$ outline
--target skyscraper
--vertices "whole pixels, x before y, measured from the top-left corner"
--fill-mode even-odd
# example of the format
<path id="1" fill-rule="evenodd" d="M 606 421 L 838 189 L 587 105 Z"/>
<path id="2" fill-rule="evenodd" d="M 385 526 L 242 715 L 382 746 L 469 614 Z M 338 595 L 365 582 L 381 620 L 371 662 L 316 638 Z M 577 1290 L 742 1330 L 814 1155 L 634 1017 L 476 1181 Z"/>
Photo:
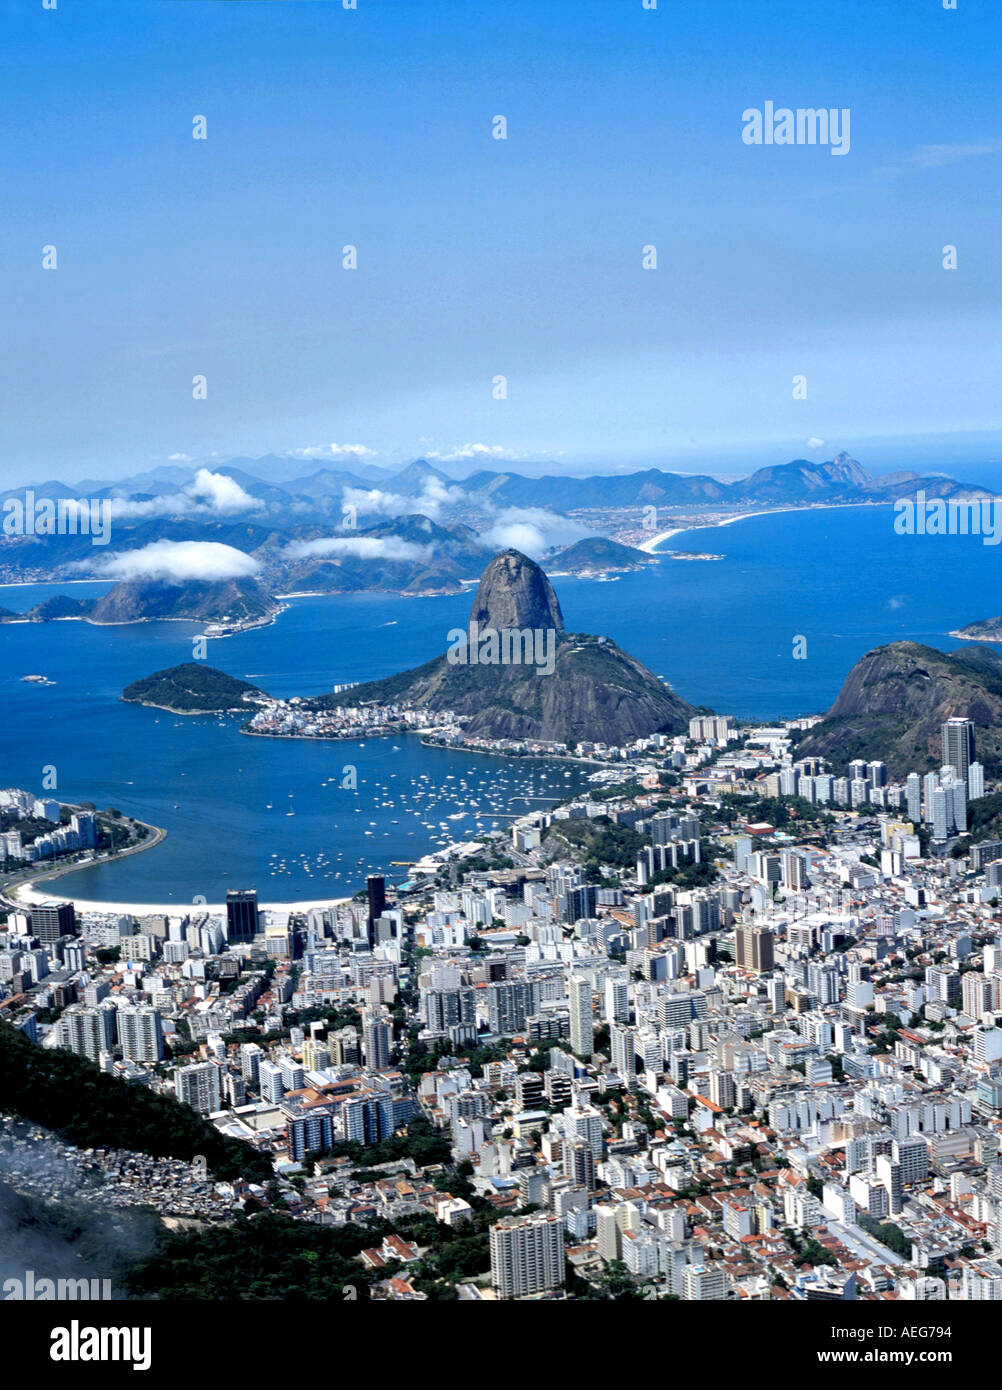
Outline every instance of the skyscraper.
<path id="1" fill-rule="evenodd" d="M 500 1036 L 510 1037 L 525 1030 L 528 1017 L 537 1012 L 539 1005 L 539 991 L 536 983 L 525 981 L 500 981 L 487 986 L 489 1026 L 492 1032 Z"/>
<path id="2" fill-rule="evenodd" d="M 392 1022 L 384 1015 L 379 1015 L 366 1012 L 363 1016 L 363 1052 L 366 1066 L 373 1070 L 380 1070 L 389 1067 L 393 1036 Z"/>
<path id="3" fill-rule="evenodd" d="M 228 890 L 226 898 L 227 922 L 227 942 L 251 942 L 259 930 L 257 890 Z"/>
<path id="4" fill-rule="evenodd" d="M 611 1050 L 611 1062 L 613 1067 L 625 1081 L 630 1091 L 636 1088 L 636 1047 L 635 1043 L 636 1029 L 628 1024 L 621 1024 L 613 1022 L 610 1028 Z"/>
<path id="5" fill-rule="evenodd" d="M 942 743 L 942 761 L 944 766 L 948 765 L 952 767 L 957 777 L 967 779 L 969 768 L 975 757 L 974 723 L 968 718 L 955 717 L 947 720 L 941 727 Z"/>
<path id="6" fill-rule="evenodd" d="M 163 1042 L 161 1016 L 158 1010 L 152 1007 L 140 1005 L 119 1010 L 117 1017 L 119 1034 L 124 1058 L 135 1062 L 153 1063 L 163 1059 Z"/>
<path id="7" fill-rule="evenodd" d="M 221 1069 L 216 1062 L 201 1062 L 181 1067 L 175 1073 L 174 1080 L 177 1099 L 203 1114 L 213 1113 L 221 1108 Z"/>
<path id="8" fill-rule="evenodd" d="M 629 983 L 627 976 L 612 975 L 606 978 L 604 986 L 604 1017 L 606 1022 L 625 1023 L 629 1021 L 630 1012 Z"/>
<path id="9" fill-rule="evenodd" d="M 771 929 L 742 924 L 735 929 L 736 964 L 757 973 L 769 973 L 774 967 L 774 935 Z"/>
<path id="10" fill-rule="evenodd" d="M 594 1047 L 594 1034 L 592 1012 L 592 990 L 590 981 L 584 976 L 571 976 L 569 984 L 570 1004 L 570 1042 L 573 1051 L 581 1057 L 591 1058 Z"/>
<path id="11" fill-rule="evenodd" d="M 77 935 L 74 903 L 70 902 L 46 902 L 32 907 L 30 912 L 31 934 L 37 936 L 41 943 L 50 944 L 67 935 Z"/>
<path id="12" fill-rule="evenodd" d="M 970 800 L 975 800 L 985 795 L 984 767 L 980 761 L 973 761 L 968 770 L 968 796 Z"/>
<path id="13" fill-rule="evenodd" d="M 382 875 L 369 875 L 366 880 L 368 907 L 368 937 L 370 946 L 374 943 L 376 936 L 375 924 L 377 919 L 382 916 L 386 906 L 385 879 Z"/>
<path id="14" fill-rule="evenodd" d="M 921 779 L 918 774 L 913 772 L 906 778 L 906 797 L 907 813 L 910 820 L 917 825 L 921 820 Z"/>
<path id="15" fill-rule="evenodd" d="M 106 1003 L 99 1007 L 89 1008 L 73 1005 L 66 1009 L 56 1024 L 56 1034 L 59 1046 L 98 1063 L 103 1052 L 110 1053 L 114 1047 L 116 1010 L 112 1004 Z"/>
<path id="16" fill-rule="evenodd" d="M 931 817 L 933 828 L 933 840 L 938 841 L 944 841 L 948 838 L 952 823 L 952 797 L 950 792 L 943 788 L 938 788 L 932 792 Z"/>
<path id="17" fill-rule="evenodd" d="M 491 1227 L 490 1240 L 492 1283 L 502 1298 L 519 1298 L 557 1288 L 562 1284 L 565 1272 L 563 1226 L 559 1216 L 538 1212 L 528 1216 L 503 1219 Z"/>

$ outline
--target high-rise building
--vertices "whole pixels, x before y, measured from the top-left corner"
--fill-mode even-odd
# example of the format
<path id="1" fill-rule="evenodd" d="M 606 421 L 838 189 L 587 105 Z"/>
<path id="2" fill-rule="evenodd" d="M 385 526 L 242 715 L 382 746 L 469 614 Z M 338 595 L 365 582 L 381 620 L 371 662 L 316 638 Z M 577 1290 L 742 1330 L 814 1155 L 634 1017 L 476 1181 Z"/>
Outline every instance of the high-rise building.
<path id="1" fill-rule="evenodd" d="M 918 774 L 913 772 L 906 778 L 906 803 L 909 820 L 916 824 L 921 821 L 921 779 Z"/>
<path id="2" fill-rule="evenodd" d="M 746 969 L 759 973 L 769 973 L 774 967 L 774 934 L 770 929 L 741 923 L 735 930 L 736 964 Z"/>
<path id="3" fill-rule="evenodd" d="M 491 1227 L 490 1238 L 492 1282 L 501 1298 L 520 1298 L 558 1288 L 563 1283 L 565 1272 L 563 1225 L 559 1217 L 552 1214 L 538 1213 L 526 1216 L 503 1219 Z"/>
<path id="4" fill-rule="evenodd" d="M 630 1009 L 628 979 L 624 976 L 612 975 L 606 978 L 604 985 L 604 1019 L 610 1023 L 625 1023 L 629 1021 Z"/>
<path id="5" fill-rule="evenodd" d="M 956 777 L 947 784 L 951 798 L 951 829 L 958 834 L 965 834 L 967 830 L 967 778 Z"/>
<path id="6" fill-rule="evenodd" d="M 175 1073 L 175 1089 L 178 1100 L 203 1114 L 212 1113 L 221 1109 L 221 1069 L 216 1062 L 202 1062 L 179 1068 Z"/>
<path id="7" fill-rule="evenodd" d="M 366 1012 L 363 1016 L 363 1049 L 365 1064 L 370 1070 L 381 1070 L 389 1067 L 393 1040 L 393 1029 L 391 1020 L 386 1016 Z"/>
<path id="8" fill-rule="evenodd" d="M 611 1023 L 610 1030 L 611 1065 L 624 1080 L 628 1088 L 632 1090 L 636 1087 L 636 1029 L 628 1024 Z"/>
<path id="9" fill-rule="evenodd" d="M 227 928 L 227 942 L 251 942 L 258 932 L 259 927 L 257 890 L 228 890 L 226 898 Z"/>
<path id="10" fill-rule="evenodd" d="M 969 718 L 955 717 L 947 720 L 941 727 L 943 765 L 952 767 L 956 776 L 966 780 L 971 763 L 975 760 L 975 747 L 974 724 Z"/>
<path id="11" fill-rule="evenodd" d="M 435 1033 L 446 1033 L 452 1027 L 476 1026 L 476 992 L 470 987 L 459 986 L 454 988 L 422 990 L 420 998 L 422 1012 L 427 1030 Z"/>
<path id="12" fill-rule="evenodd" d="M 98 1064 L 102 1053 L 110 1053 L 114 1047 L 116 1011 L 114 1005 L 106 1004 L 93 1008 L 72 1005 L 63 1012 L 56 1025 L 56 1035 L 59 1045 Z"/>
<path id="13" fill-rule="evenodd" d="M 346 1141 L 367 1144 L 377 1143 L 394 1133 L 394 1099 L 390 1091 L 362 1092 L 345 1099 L 341 1109 L 343 1136 Z"/>
<path id="14" fill-rule="evenodd" d="M 242 1044 L 240 1048 L 241 1073 L 243 1079 L 247 1085 L 257 1088 L 259 1081 L 259 1068 L 262 1061 L 266 1059 L 266 1054 L 258 1044 L 252 1042 Z"/>
<path id="15" fill-rule="evenodd" d="M 591 1146 L 582 1140 L 566 1142 L 562 1148 L 562 1160 L 564 1175 L 577 1187 L 583 1187 L 591 1191 L 596 1188 L 596 1167 L 594 1155 Z"/>
<path id="16" fill-rule="evenodd" d="M 561 921 L 571 924 L 595 916 L 597 897 L 597 889 L 595 885 L 584 884 L 568 887 L 559 901 L 560 907 L 559 916 Z"/>
<path id="17" fill-rule="evenodd" d="M 952 825 L 952 797 L 946 789 L 939 787 L 932 792 L 931 807 L 931 819 L 933 827 L 933 840 L 938 841 L 944 841 L 948 839 Z"/>
<path id="18" fill-rule="evenodd" d="M 383 915 L 386 907 L 385 878 L 380 875 L 369 875 L 366 880 L 368 913 L 367 918 L 369 943 L 373 944 L 376 938 L 376 920 Z"/>
<path id="19" fill-rule="evenodd" d="M 32 906 L 30 913 L 30 931 L 44 944 L 50 944 L 65 936 L 77 934 L 75 908 L 73 902 L 56 902 L 52 901 Z"/>
<path id="20" fill-rule="evenodd" d="M 537 1012 L 539 1007 L 539 986 L 531 982 L 514 980 L 491 983 L 487 988 L 489 1025 L 491 1032 L 500 1036 L 511 1037 L 526 1030 L 528 1018 Z"/>
<path id="21" fill-rule="evenodd" d="M 124 1059 L 140 1063 L 153 1063 L 163 1060 L 163 1040 L 161 1016 L 157 1009 L 149 1006 L 136 1006 L 118 1010 L 118 1031 Z"/>
<path id="22" fill-rule="evenodd" d="M 782 877 L 783 886 L 794 891 L 800 891 L 808 887 L 807 860 L 803 854 L 795 850 L 784 850 L 782 854 Z"/>
<path id="23" fill-rule="evenodd" d="M 979 761 L 973 761 L 968 770 L 968 800 L 974 800 L 984 796 L 985 788 L 984 765 Z"/>
<path id="24" fill-rule="evenodd" d="M 736 1102 L 736 1085 L 734 1077 L 730 1072 L 719 1070 L 712 1070 L 709 1075 L 710 1087 L 710 1101 L 724 1110 L 735 1107 Z"/>
<path id="25" fill-rule="evenodd" d="M 592 987 L 587 977 L 575 975 L 569 981 L 570 1009 L 570 1041 L 573 1052 L 582 1057 L 591 1058 L 594 1048 L 594 1033 L 592 1011 Z"/>
<path id="26" fill-rule="evenodd" d="M 683 1301 L 722 1301 L 726 1299 L 729 1287 L 728 1275 L 718 1262 L 713 1262 L 703 1265 L 685 1265 L 682 1277 L 682 1292 L 681 1296 Z"/>

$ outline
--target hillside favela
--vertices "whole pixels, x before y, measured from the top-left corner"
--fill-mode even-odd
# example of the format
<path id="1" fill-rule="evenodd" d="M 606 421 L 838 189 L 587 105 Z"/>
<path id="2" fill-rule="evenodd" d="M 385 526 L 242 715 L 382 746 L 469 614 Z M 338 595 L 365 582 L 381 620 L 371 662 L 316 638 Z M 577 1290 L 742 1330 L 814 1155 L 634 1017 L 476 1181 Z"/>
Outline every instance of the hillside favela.
<path id="1" fill-rule="evenodd" d="M 769 1331 L 780 1306 L 804 1364 L 951 1362 L 970 1303 L 1002 1300 L 1002 469 L 998 427 L 997 129 L 976 119 L 999 19 L 952 11 L 805 17 L 809 43 L 770 6 L 573 5 L 514 6 L 522 21 L 482 3 L 132 6 L 92 1 L 3 20 L 26 68 L 58 87 L 50 128 L 11 154 L 24 341 L 3 348 L 13 392 L 0 474 L 0 1304 L 49 1304 L 37 1357 L 178 1368 L 163 1311 L 270 1301 L 360 1303 L 655 1303 L 682 1344 L 713 1329 L 666 1305 L 715 1303 Z M 903 80 L 874 95 L 858 60 L 910 48 L 926 89 L 919 115 Z M 259 1320 L 234 1312 L 240 1357 L 276 1352 Z M 102 131 L 120 120 L 122 149 L 104 149 Z M 315 112 L 300 103 L 328 67 Z"/>

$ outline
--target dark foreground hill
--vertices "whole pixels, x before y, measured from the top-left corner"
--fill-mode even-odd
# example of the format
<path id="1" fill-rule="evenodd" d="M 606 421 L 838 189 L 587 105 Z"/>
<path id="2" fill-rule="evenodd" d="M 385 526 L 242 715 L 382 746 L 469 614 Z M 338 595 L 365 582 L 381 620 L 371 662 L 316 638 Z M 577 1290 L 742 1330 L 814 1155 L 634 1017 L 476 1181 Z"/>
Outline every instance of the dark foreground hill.
<path id="1" fill-rule="evenodd" d="M 45 1049 L 6 1023 L 0 1022 L 0 1112 L 15 1114 L 57 1132 L 65 1140 L 80 1147 L 124 1147 L 159 1156 L 189 1160 L 203 1154 L 211 1171 L 221 1178 L 243 1176 L 252 1181 L 265 1181 L 273 1174 L 269 1158 L 242 1141 L 225 1136 L 188 1106 L 103 1072 L 93 1062 L 61 1049 Z"/>
<path id="2" fill-rule="evenodd" d="M 519 551 L 507 550 L 495 556 L 481 577 L 467 625 L 448 634 L 449 652 L 415 669 L 354 688 L 353 703 L 405 702 L 434 711 L 450 710 L 470 718 L 465 732 L 477 737 L 575 742 L 581 740 L 621 744 L 656 732 L 677 733 L 685 729 L 694 708 L 609 638 L 566 633 L 557 595 L 540 567 Z"/>

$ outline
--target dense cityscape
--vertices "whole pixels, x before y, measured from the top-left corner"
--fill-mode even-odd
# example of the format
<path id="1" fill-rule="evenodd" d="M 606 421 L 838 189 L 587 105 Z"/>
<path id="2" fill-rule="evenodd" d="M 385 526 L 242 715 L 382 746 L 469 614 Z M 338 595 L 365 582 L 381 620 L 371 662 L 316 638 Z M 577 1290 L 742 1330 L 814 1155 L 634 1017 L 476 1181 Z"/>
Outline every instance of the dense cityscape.
<path id="1" fill-rule="evenodd" d="M 0 1011 L 45 1055 L 72 1052 L 133 1087 L 175 1100 L 259 1159 L 257 1173 L 213 1174 L 188 1155 L 130 1153 L 127 1134 L 79 1148 L 32 1125 L 30 1113 L 0 1134 L 8 1182 L 53 1185 L 36 1156 L 70 1172 L 78 1198 L 212 1224 L 275 1208 L 302 1225 L 374 1233 L 352 1257 L 368 1297 L 390 1300 L 631 1297 L 705 1300 L 973 1300 L 1002 1298 L 1002 1161 L 1002 947 L 997 920 L 1002 841 L 980 833 L 993 822 L 971 720 L 943 724 L 941 770 L 893 783 L 879 760 L 832 770 L 795 754 L 810 719 L 759 727 L 697 715 L 687 733 L 622 749 L 588 794 L 515 820 L 510 829 L 427 855 L 396 890 L 374 874 L 362 896 L 301 912 L 261 908 L 254 888 L 228 892 L 225 908 L 117 916 L 59 901 L 9 902 L 0 940 Z M 0 794 L 6 813 L 58 818 L 58 808 L 15 788 Z"/>

